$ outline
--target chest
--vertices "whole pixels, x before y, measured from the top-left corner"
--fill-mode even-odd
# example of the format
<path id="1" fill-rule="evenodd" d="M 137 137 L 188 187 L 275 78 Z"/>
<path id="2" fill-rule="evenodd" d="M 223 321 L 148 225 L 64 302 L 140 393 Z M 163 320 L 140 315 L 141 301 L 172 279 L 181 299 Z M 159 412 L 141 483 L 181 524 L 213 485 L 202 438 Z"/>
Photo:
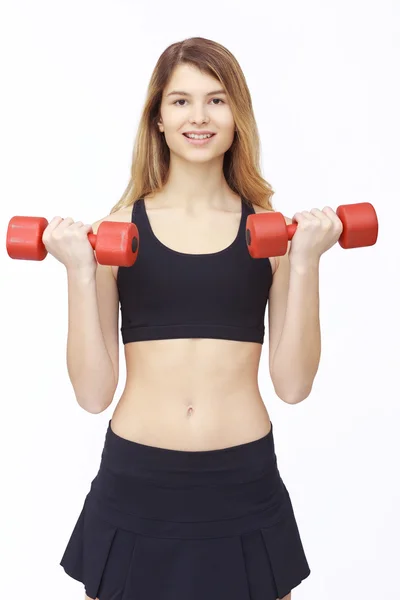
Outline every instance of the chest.
<path id="1" fill-rule="evenodd" d="M 184 254 L 214 254 L 222 251 L 231 246 L 238 236 L 241 217 L 241 212 L 226 212 L 216 211 L 212 213 L 189 215 L 167 209 L 147 209 L 146 214 L 147 224 L 151 235 L 162 245 L 173 251 Z"/>

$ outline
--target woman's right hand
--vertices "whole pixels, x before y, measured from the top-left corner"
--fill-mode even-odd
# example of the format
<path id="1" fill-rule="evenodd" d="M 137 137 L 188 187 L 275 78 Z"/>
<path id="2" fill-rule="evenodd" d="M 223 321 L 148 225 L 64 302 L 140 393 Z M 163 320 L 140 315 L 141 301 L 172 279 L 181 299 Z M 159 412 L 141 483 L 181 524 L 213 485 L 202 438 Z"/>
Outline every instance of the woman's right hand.
<path id="1" fill-rule="evenodd" d="M 75 222 L 71 217 L 63 218 L 56 216 L 49 223 L 43 233 L 42 241 L 46 248 L 46 250 L 65 266 L 68 270 L 75 271 L 96 272 L 97 263 L 93 249 L 88 238 L 88 233 L 92 233 L 92 226 L 84 224 L 80 221 Z"/>

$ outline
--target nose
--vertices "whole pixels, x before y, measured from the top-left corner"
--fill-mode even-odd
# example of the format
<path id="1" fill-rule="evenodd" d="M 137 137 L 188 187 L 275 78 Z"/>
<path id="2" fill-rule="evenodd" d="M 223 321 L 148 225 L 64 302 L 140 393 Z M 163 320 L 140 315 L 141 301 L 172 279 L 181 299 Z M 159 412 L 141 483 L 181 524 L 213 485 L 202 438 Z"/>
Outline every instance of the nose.
<path id="1" fill-rule="evenodd" d="M 209 119 L 206 108 L 205 109 L 204 105 L 200 104 L 201 105 L 194 106 L 191 113 L 189 120 L 191 124 L 200 123 L 207 123 Z"/>

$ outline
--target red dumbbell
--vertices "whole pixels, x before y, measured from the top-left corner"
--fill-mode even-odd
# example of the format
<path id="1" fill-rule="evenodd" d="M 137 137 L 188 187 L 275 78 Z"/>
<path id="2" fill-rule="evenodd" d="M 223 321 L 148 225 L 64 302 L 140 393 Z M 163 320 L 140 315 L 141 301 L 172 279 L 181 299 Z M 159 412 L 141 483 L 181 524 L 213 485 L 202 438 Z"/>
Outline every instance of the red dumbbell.
<path id="1" fill-rule="evenodd" d="M 89 233 L 88 238 L 90 243 L 96 254 L 97 263 L 105 265 L 114 266 L 132 266 L 135 262 L 138 254 L 139 242 L 139 235 L 136 225 L 131 222 L 119 222 L 103 221 L 99 226 L 97 234 Z M 48 253 L 42 241 L 43 233 L 49 223 L 44 217 L 14 216 L 8 224 L 6 247 L 9 256 L 14 259 L 42 261 Z"/>
<path id="2" fill-rule="evenodd" d="M 297 228 L 297 222 L 287 225 L 284 216 L 278 212 L 260 213 L 249 215 L 246 222 L 246 241 L 250 255 L 254 258 L 266 258 L 284 255 L 287 251 L 288 242 L 293 238 Z M 354 204 L 342 205 L 337 208 L 336 213 L 343 225 L 343 230 L 338 242 L 344 249 L 371 246 L 376 243 L 378 235 L 378 221 L 376 212 L 371 203 L 358 203 Z"/>

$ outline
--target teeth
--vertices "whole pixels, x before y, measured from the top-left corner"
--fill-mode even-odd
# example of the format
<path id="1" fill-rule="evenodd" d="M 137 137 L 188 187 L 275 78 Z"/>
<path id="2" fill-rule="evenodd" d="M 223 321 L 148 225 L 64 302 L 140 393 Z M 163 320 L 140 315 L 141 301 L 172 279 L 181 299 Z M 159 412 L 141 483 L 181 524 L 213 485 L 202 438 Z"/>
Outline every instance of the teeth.
<path id="1" fill-rule="evenodd" d="M 213 135 L 212 134 L 202 135 L 190 134 L 186 134 L 186 136 L 193 139 L 197 139 L 199 140 L 209 138 Z"/>

